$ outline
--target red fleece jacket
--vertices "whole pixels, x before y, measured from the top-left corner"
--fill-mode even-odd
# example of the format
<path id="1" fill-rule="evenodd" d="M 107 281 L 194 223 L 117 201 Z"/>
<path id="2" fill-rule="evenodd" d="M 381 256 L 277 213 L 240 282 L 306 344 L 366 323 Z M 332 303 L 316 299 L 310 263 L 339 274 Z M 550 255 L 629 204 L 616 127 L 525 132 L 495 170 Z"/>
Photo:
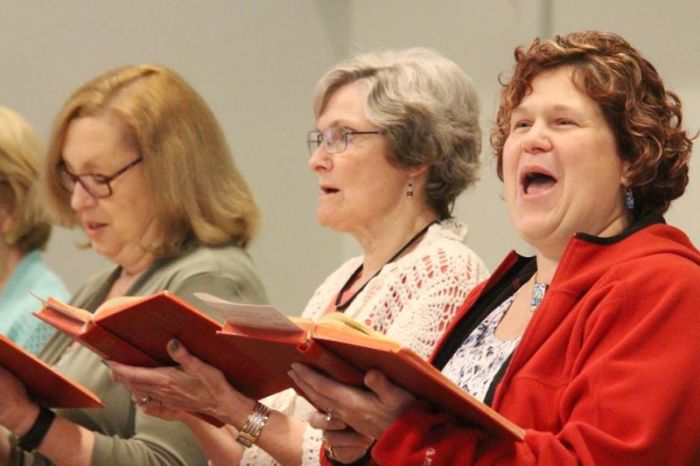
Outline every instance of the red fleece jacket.
<path id="1" fill-rule="evenodd" d="M 578 235 L 569 243 L 546 295 L 532 319 L 494 395 L 493 408 L 526 430 L 525 440 L 520 442 L 490 437 L 476 429 L 460 425 L 447 413 L 436 412 L 424 402 L 416 402 L 378 439 L 371 456 L 381 465 L 508 465 L 663 466 L 700 465 L 700 254 L 680 230 L 663 224 L 655 224 L 614 240 Z M 472 293 L 441 342 L 445 343 L 462 317 L 468 314 L 473 304 L 519 261 L 512 253 L 488 281 Z"/>

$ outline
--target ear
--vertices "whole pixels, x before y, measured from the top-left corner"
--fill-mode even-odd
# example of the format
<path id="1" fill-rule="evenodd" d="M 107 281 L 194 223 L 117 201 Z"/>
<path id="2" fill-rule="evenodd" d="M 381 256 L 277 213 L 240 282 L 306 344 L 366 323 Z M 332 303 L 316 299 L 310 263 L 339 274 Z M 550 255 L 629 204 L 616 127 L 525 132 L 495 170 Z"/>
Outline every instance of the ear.
<path id="1" fill-rule="evenodd" d="M 622 161 L 622 172 L 620 182 L 623 187 L 627 188 L 632 184 L 631 175 L 632 175 L 630 166 L 630 162 L 626 161 Z"/>
<path id="2" fill-rule="evenodd" d="M 0 202 L 0 234 L 4 235 L 5 234 L 11 231 L 15 224 L 12 212 L 8 205 Z"/>
<path id="3" fill-rule="evenodd" d="M 429 165 L 425 164 L 417 166 L 406 168 L 405 170 L 409 177 L 414 178 L 422 176 L 422 175 L 427 173 L 429 169 Z"/>

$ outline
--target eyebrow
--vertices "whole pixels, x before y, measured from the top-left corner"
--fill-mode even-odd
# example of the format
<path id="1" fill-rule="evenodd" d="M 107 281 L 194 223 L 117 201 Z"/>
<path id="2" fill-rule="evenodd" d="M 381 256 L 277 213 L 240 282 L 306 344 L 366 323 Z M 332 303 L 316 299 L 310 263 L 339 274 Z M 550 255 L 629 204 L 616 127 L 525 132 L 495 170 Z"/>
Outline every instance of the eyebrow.
<path id="1" fill-rule="evenodd" d="M 550 108 L 551 110 L 556 112 L 563 111 L 571 111 L 576 112 L 577 110 L 573 107 L 569 105 L 563 104 L 556 104 Z M 519 105 L 512 110 L 511 114 L 515 114 L 526 113 L 528 112 L 528 106 Z"/>
<path id="2" fill-rule="evenodd" d="M 341 118 L 337 118 L 339 119 L 332 120 L 326 127 L 326 128 L 337 127 L 341 128 L 346 127 L 353 127 L 353 128 L 359 125 L 361 125 L 361 122 L 352 122 L 349 120 Z M 317 125 L 315 125 L 317 130 L 321 131 L 320 130 Z"/>
<path id="3" fill-rule="evenodd" d="M 104 169 L 100 169 L 95 166 L 94 162 L 90 159 L 84 166 L 81 174 L 88 174 L 106 176 L 108 176 L 104 174 Z M 61 162 L 68 170 L 70 172 L 76 175 L 80 175 L 78 174 L 76 169 L 62 156 L 61 158 Z"/>

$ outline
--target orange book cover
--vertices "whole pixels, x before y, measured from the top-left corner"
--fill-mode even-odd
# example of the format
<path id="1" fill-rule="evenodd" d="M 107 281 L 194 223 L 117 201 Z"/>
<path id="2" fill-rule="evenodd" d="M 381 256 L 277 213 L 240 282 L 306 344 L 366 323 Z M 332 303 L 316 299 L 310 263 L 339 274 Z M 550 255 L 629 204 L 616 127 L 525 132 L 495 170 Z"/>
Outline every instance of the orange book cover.
<path id="1" fill-rule="evenodd" d="M 256 363 L 242 354 L 237 354 L 223 341 L 216 338 L 216 332 L 222 328 L 219 323 L 168 291 L 164 291 L 146 297 L 118 299 L 106 303 L 94 314 L 50 298 L 44 302 L 44 307 L 34 315 L 66 334 L 104 358 L 126 364 L 147 367 L 176 365 L 167 353 L 166 346 L 170 339 L 176 338 L 193 354 L 202 360 L 220 369 L 235 386 L 256 372 Z M 212 423 L 222 425 L 218 421 L 202 416 Z"/>
<path id="2" fill-rule="evenodd" d="M 219 333 L 220 338 L 225 339 L 236 350 L 258 360 L 260 367 L 258 374 L 273 389 L 290 388 L 293 382 L 286 376 L 292 362 L 300 362 L 315 368 L 338 381 L 359 387 L 363 387 L 363 374 L 372 369 L 378 369 L 388 376 L 392 381 L 418 397 L 429 401 L 457 417 L 466 424 L 476 426 L 493 434 L 522 440 L 525 431 L 466 392 L 449 380 L 438 370 L 411 350 L 339 313 L 328 314 L 316 323 L 303 319 L 295 318 L 288 319 L 298 328 L 285 330 L 256 327 L 256 322 L 238 320 L 236 315 L 227 315 L 228 310 L 247 306 L 228 303 L 231 307 L 219 302 L 219 311 L 227 321 Z M 264 317 L 259 314 L 258 319 L 264 322 Z"/>
<path id="3" fill-rule="evenodd" d="M 62 375 L 54 369 L 4 336 L 0 334 L 0 366 L 14 375 L 22 381 L 30 397 L 44 406 L 52 408 L 99 408 L 103 407 L 101 400 L 88 389 Z"/>

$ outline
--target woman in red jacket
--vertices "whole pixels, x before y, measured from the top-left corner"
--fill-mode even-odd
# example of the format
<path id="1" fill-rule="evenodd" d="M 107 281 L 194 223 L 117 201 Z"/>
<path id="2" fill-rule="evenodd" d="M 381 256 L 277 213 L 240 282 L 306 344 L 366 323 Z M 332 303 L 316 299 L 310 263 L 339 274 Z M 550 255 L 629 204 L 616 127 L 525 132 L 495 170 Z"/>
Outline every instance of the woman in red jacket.
<path id="1" fill-rule="evenodd" d="M 692 142 L 681 126 L 681 105 L 677 96 L 665 88 L 654 67 L 618 35 L 584 31 L 517 48 L 515 72 L 503 90 L 492 140 L 498 160 L 498 171 L 513 224 L 537 254 L 532 259 L 510 254 L 490 279 L 472 292 L 432 356 L 433 364 L 458 385 L 526 430 L 522 442 L 493 437 L 410 395 L 373 370 L 365 376 L 367 391 L 344 386 L 299 365 L 290 374 L 310 400 L 334 416 L 316 416 L 311 423 L 325 430 L 326 449 L 321 462 L 370 463 L 405 465 L 700 465 L 700 351 L 700 254 L 683 232 L 666 224 L 661 216 L 685 190 Z"/>

